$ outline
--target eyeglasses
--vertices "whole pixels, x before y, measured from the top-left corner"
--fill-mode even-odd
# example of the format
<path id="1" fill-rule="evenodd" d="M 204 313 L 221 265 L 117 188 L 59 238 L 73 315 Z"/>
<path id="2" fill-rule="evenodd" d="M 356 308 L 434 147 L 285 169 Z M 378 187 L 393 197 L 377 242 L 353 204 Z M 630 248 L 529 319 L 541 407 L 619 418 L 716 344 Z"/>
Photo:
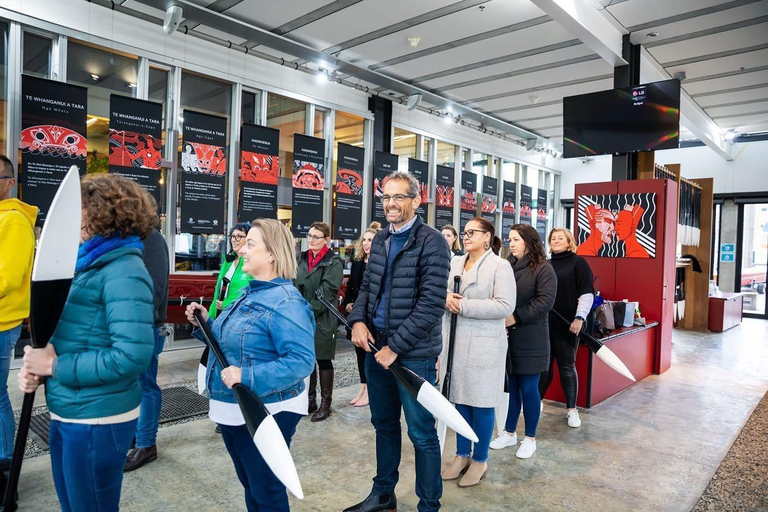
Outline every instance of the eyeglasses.
<path id="1" fill-rule="evenodd" d="M 410 195 L 398 194 L 393 196 L 385 195 L 381 196 L 381 203 L 386 204 L 393 200 L 399 204 L 406 200 L 406 198 L 411 199 L 415 198 L 417 195 Z"/>
<path id="2" fill-rule="evenodd" d="M 467 231 L 460 233 L 460 237 L 465 238 L 473 238 L 476 233 L 487 233 L 488 231 L 486 230 L 472 229 L 467 230 Z"/>
<path id="3" fill-rule="evenodd" d="M 242 240 L 247 237 L 244 235 L 231 235 L 230 238 L 230 240 L 236 241 L 238 242 Z"/>
<path id="4" fill-rule="evenodd" d="M 9 179 L 16 179 L 12 176 L 0 176 L 0 180 Z"/>
<path id="5" fill-rule="evenodd" d="M 321 236 L 307 235 L 307 240 L 310 241 L 321 240 L 327 237 Z"/>

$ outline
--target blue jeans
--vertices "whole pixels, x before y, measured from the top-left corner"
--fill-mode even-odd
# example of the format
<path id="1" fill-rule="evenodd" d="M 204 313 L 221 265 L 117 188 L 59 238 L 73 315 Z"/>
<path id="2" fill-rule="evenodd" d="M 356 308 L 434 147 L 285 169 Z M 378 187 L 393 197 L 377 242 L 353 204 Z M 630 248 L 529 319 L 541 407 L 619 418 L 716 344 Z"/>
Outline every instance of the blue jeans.
<path id="1" fill-rule="evenodd" d="M 0 467 L 9 466 L 12 458 L 14 446 L 15 423 L 12 406 L 9 397 L 7 383 L 9 375 L 10 365 L 12 360 L 15 347 L 21 332 L 21 325 L 5 331 L 0 331 L 0 434 L 2 438 L 0 445 Z"/>
<path id="2" fill-rule="evenodd" d="M 155 348 L 148 368 L 139 378 L 142 390 L 142 399 L 136 434 L 136 448 L 146 448 L 156 445 L 157 434 L 161 408 L 161 391 L 157 383 L 158 363 L 159 356 L 163 349 L 165 338 L 159 335 L 159 328 L 153 328 L 155 340 Z"/>
<path id="3" fill-rule="evenodd" d="M 434 418 L 399 382 L 391 373 L 376 362 L 372 352 L 366 355 L 365 365 L 371 414 L 371 420 L 376 432 L 376 449 L 377 473 L 373 480 L 373 494 L 382 495 L 393 492 L 399 479 L 398 470 L 401 458 L 401 408 L 404 413 L 408 429 L 408 435 L 415 449 L 416 494 L 420 499 L 418 506 L 420 512 L 437 511 L 440 507 L 440 499 L 442 494 L 441 463 L 441 455 Z M 400 362 L 432 384 L 436 383 L 436 357 L 424 360 L 401 360 Z"/>
<path id="4" fill-rule="evenodd" d="M 119 507 L 126 453 L 130 447 L 136 427 L 137 420 L 107 425 L 90 425 L 70 423 L 52 420 L 50 425 L 49 440 L 53 478 L 59 501 L 63 512 L 108 512 L 117 511 Z"/>
<path id="5" fill-rule="evenodd" d="M 249 512 L 286 512 L 290 510 L 286 488 L 274 475 L 260 455 L 246 426 L 234 426 L 220 425 L 224 442 L 234 464 L 237 475 L 245 490 L 246 507 Z M 290 448 L 291 439 L 302 416 L 291 412 L 281 412 L 273 416 L 280 429 L 287 444 Z"/>
<path id="6" fill-rule="evenodd" d="M 530 375 L 508 374 L 509 392 L 509 405 L 506 422 L 505 430 L 510 433 L 516 431 L 518 419 L 522 408 L 524 414 L 525 432 L 525 436 L 534 438 L 539 420 L 540 416 L 540 404 L 541 400 L 538 388 L 540 374 Z"/>
<path id="7" fill-rule="evenodd" d="M 472 461 L 479 463 L 484 463 L 488 460 L 489 447 L 493 433 L 494 421 L 494 408 L 487 408 L 475 407 L 462 404 L 455 404 L 457 410 L 472 428 L 478 437 L 479 442 L 474 444 L 474 450 L 472 454 Z M 462 457 L 469 457 L 472 449 L 472 443 L 469 439 L 457 434 L 457 444 L 456 455 Z"/>

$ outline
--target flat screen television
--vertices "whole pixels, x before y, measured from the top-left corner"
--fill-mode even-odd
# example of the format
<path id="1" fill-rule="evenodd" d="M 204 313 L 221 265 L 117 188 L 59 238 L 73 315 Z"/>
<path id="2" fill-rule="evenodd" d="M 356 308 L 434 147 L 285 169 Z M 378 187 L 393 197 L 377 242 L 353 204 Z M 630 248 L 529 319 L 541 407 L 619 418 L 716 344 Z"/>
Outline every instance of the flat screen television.
<path id="1" fill-rule="evenodd" d="M 680 81 L 676 79 L 664 81 L 564 98 L 563 103 L 564 136 L 563 153 L 564 158 L 667 149 L 679 147 Z"/>

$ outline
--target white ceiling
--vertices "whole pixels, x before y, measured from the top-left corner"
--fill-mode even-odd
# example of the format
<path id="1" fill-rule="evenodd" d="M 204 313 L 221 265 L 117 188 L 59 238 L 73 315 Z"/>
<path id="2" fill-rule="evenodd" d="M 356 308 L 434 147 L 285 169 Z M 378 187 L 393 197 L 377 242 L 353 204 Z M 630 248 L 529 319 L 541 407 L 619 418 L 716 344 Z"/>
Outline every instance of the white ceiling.
<path id="1" fill-rule="evenodd" d="M 197 4 L 274 32 L 345 60 L 415 85 L 487 113 L 561 143 L 562 134 L 562 97 L 613 88 L 613 68 L 529 0 L 286 0 L 192 0 Z M 607 4 L 603 14 L 628 30 L 670 74 L 686 72 L 683 88 L 720 127 L 742 133 L 768 131 L 768 0 L 594 0 L 596 10 Z M 227 36 L 192 22 L 189 28 L 220 37 Z M 291 60 L 296 58 L 262 47 L 258 49 Z M 411 46 L 408 38 L 421 38 L 417 46 Z M 124 3 L 131 8 L 140 5 L 134 0 Z M 694 137 L 684 129 L 681 139 Z"/>

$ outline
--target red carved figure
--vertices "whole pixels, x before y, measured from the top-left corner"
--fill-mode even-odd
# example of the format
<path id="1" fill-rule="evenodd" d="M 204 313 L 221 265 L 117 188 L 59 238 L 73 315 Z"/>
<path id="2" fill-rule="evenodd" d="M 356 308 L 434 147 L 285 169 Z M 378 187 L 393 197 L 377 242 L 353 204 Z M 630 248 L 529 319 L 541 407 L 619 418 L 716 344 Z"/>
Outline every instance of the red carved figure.
<path id="1" fill-rule="evenodd" d="M 25 152 L 47 156 L 57 156 L 73 158 L 85 158 L 87 154 L 87 141 L 85 137 L 70 129 L 54 125 L 39 125 L 27 128 L 22 131 L 20 149 Z"/>

